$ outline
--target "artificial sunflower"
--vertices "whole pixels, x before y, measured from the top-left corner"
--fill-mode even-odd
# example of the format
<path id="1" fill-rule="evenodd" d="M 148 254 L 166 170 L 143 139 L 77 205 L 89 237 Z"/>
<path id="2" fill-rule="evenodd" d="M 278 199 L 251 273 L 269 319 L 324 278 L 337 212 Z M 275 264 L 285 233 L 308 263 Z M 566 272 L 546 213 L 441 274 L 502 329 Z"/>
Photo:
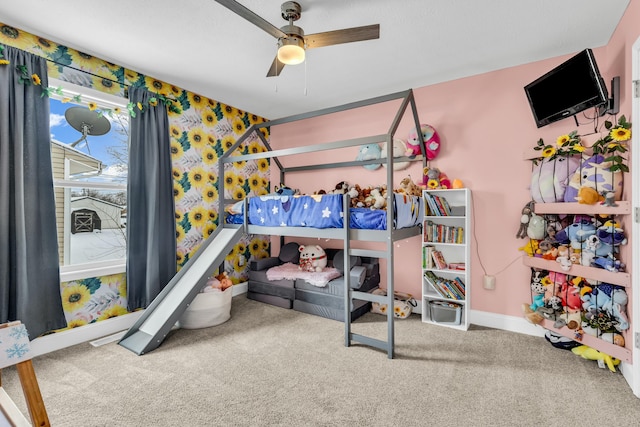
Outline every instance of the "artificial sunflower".
<path id="1" fill-rule="evenodd" d="M 616 141 L 621 142 L 629 140 L 631 136 L 631 132 L 630 129 L 628 129 L 621 127 L 617 127 L 612 129 L 611 129 L 610 133 L 609 133 L 612 139 Z"/>
<path id="2" fill-rule="evenodd" d="M 611 162 L 610 170 L 613 172 L 619 171 L 628 172 L 630 168 L 625 164 L 626 158 L 621 155 L 628 151 L 625 142 L 631 138 L 631 123 L 629 123 L 623 114 L 618 121 L 617 125 L 614 127 L 610 121 L 605 121 L 604 125 L 607 130 L 607 134 L 602 138 L 596 141 L 592 147 L 594 154 L 599 154 L 605 157 L 603 161 Z"/>
<path id="3" fill-rule="evenodd" d="M 556 153 L 556 149 L 552 147 L 546 147 L 542 152 L 542 156 L 546 158 L 549 158 L 555 155 Z"/>

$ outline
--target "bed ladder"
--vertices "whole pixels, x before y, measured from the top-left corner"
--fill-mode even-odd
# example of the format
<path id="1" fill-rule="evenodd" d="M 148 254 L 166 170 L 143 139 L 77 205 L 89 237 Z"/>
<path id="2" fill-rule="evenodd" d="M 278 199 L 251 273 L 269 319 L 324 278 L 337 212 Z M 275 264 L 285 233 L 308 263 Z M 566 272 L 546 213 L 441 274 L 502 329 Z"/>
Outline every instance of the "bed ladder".
<path id="1" fill-rule="evenodd" d="M 393 280 L 388 280 L 387 295 L 378 295 L 351 289 L 349 283 L 348 274 L 345 274 L 345 284 L 346 288 L 345 293 L 345 346 L 349 347 L 353 341 L 386 351 L 389 359 L 393 359 L 394 355 L 394 315 Z M 351 331 L 351 307 L 353 300 L 361 300 L 380 303 L 388 307 L 387 314 L 387 339 L 386 341 L 358 334 Z M 387 258 L 387 253 L 383 251 L 356 249 L 352 249 L 344 252 L 354 256 L 364 256 L 382 258 Z M 387 275 L 391 269 L 391 277 L 393 277 L 393 269 L 392 262 L 387 262 Z M 345 266 L 347 266 L 349 261 L 345 259 Z"/>
<path id="2" fill-rule="evenodd" d="M 350 274 L 344 274 L 345 297 L 344 306 L 345 346 L 350 347 L 353 341 L 386 351 L 389 359 L 394 359 L 394 343 L 395 339 L 394 326 L 394 269 L 392 260 L 393 254 L 393 242 L 389 238 L 386 243 L 387 251 L 351 248 L 349 232 L 349 216 L 345 215 L 343 219 L 344 239 L 344 272 L 351 271 L 350 256 L 364 256 L 387 260 L 387 295 L 379 295 L 355 290 L 350 287 Z M 352 332 L 351 307 L 354 299 L 384 304 L 388 307 L 387 314 L 387 341 Z M 350 200 L 347 194 L 344 198 L 343 212 L 349 212 Z"/>

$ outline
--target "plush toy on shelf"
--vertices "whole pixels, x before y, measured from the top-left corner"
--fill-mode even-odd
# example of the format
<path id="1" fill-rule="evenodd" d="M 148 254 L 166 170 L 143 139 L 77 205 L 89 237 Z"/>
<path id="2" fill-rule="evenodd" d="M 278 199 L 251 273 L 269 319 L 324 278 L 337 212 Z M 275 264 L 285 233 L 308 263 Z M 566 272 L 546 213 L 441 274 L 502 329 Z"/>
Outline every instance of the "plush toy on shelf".
<path id="1" fill-rule="evenodd" d="M 427 124 L 421 124 L 420 129 L 425 145 L 427 157 L 428 160 L 432 160 L 436 158 L 439 153 L 441 144 L 439 135 L 433 127 Z M 419 135 L 415 127 L 408 133 L 407 144 L 408 148 L 410 149 L 413 155 L 417 155 L 421 154 L 420 141 Z"/>
<path id="2" fill-rule="evenodd" d="M 396 138 L 393 141 L 392 150 L 392 154 L 394 158 L 401 157 L 405 157 L 407 153 L 407 149 L 406 144 L 403 140 Z M 407 168 L 411 163 L 407 161 L 400 161 L 396 162 L 394 159 L 393 170 L 402 170 Z M 387 142 L 385 141 L 382 145 L 381 150 L 381 154 L 380 159 L 387 159 Z M 382 164 L 385 168 L 387 167 L 386 162 Z"/>
<path id="3" fill-rule="evenodd" d="M 447 189 L 451 188 L 451 183 L 449 179 L 445 173 L 441 172 L 438 168 L 432 167 L 425 167 L 423 170 L 423 179 L 422 186 L 428 189 Z"/>
<path id="4" fill-rule="evenodd" d="M 371 144 L 366 144 L 361 146 L 357 155 L 356 160 L 372 160 L 381 158 L 381 149 L 379 144 L 373 143 Z M 381 163 L 375 163 L 371 164 L 367 164 L 363 165 L 364 168 L 370 170 L 375 170 L 381 167 Z"/>

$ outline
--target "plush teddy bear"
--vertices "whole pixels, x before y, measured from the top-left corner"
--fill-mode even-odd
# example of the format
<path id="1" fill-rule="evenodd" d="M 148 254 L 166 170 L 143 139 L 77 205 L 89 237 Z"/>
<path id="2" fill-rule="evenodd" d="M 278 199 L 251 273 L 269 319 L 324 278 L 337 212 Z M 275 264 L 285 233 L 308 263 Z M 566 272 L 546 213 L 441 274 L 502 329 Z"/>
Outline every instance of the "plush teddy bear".
<path id="1" fill-rule="evenodd" d="M 451 183 L 447 175 L 442 172 L 437 168 L 433 167 L 432 168 L 426 167 L 423 170 L 423 179 L 422 186 L 429 189 L 447 189 L 451 188 Z"/>
<path id="2" fill-rule="evenodd" d="M 385 197 L 383 197 L 379 188 L 375 188 L 373 189 L 372 189 L 370 194 L 373 199 L 373 204 L 369 207 L 372 209 L 385 209 L 387 204 L 386 201 Z"/>
<path id="3" fill-rule="evenodd" d="M 315 272 L 321 272 L 327 265 L 327 257 L 323 248 L 318 245 L 300 245 L 299 248 L 300 255 L 299 260 L 299 269 L 304 271 Z"/>

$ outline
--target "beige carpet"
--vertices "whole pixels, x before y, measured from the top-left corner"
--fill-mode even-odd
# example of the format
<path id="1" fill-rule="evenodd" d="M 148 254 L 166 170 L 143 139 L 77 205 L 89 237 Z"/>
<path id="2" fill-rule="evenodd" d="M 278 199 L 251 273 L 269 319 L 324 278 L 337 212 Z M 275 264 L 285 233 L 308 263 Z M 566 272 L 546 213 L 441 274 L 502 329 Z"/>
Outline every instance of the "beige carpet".
<path id="1" fill-rule="evenodd" d="M 196 330 L 173 330 L 159 348 L 141 357 L 114 343 L 99 347 L 83 344 L 34 359 L 34 366 L 52 426 L 347 426 L 640 426 L 640 400 L 635 397 L 621 374 L 598 368 L 596 362 L 585 360 L 565 350 L 555 349 L 542 338 L 477 327 L 465 332 L 421 323 L 418 314 L 396 322 L 396 358 L 390 361 L 384 352 L 360 345 L 344 347 L 343 323 L 247 300 L 243 294 L 233 299 L 231 320 L 220 326 Z M 385 317 L 369 313 L 354 323 L 354 332 L 386 338 Z M 14 367 L 2 370 L 2 384 L 24 412 L 26 408 Z"/>

